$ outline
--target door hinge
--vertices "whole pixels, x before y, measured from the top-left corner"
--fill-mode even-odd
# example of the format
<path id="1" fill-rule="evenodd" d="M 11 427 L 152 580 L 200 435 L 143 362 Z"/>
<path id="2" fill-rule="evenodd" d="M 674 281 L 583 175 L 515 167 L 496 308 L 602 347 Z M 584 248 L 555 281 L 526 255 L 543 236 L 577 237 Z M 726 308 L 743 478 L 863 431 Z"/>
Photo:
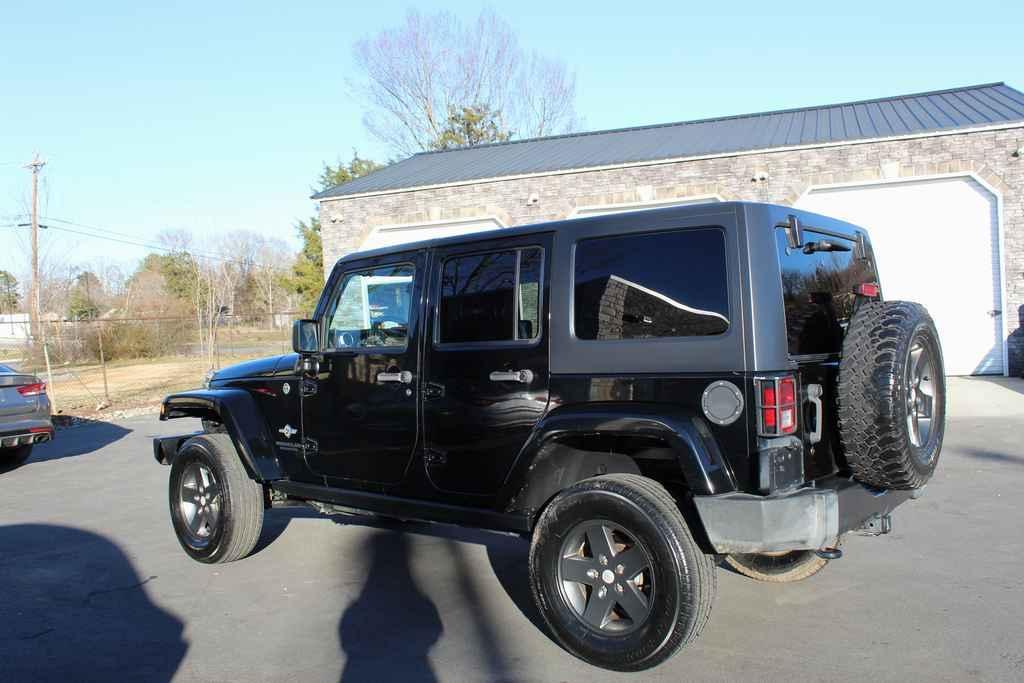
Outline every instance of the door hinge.
<path id="1" fill-rule="evenodd" d="M 307 397 L 315 395 L 318 391 L 317 386 L 317 381 L 310 378 L 303 378 L 301 381 L 300 392 L 302 397 Z"/>
<path id="2" fill-rule="evenodd" d="M 442 466 L 447 464 L 447 457 L 445 452 L 429 449 L 428 449 L 424 453 L 424 461 L 427 466 Z"/>
<path id="3" fill-rule="evenodd" d="M 423 388 L 423 395 L 425 399 L 435 399 L 444 397 L 445 393 L 445 389 L 444 385 L 430 381 L 424 383 Z"/>
<path id="4" fill-rule="evenodd" d="M 319 447 L 318 441 L 311 437 L 305 437 L 303 440 L 303 448 L 307 454 L 314 454 L 318 453 Z"/>

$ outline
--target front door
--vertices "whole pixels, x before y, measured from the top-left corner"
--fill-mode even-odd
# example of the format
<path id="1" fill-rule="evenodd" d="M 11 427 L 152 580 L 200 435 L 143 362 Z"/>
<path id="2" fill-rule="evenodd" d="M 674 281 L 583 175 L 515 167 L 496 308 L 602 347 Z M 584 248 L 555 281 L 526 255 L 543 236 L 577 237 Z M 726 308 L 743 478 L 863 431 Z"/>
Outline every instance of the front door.
<path id="1" fill-rule="evenodd" d="M 429 314 L 431 334 L 424 347 L 423 409 L 426 469 L 431 482 L 438 490 L 485 496 L 494 494 L 499 489 L 531 431 L 546 409 L 548 398 L 547 266 L 551 240 L 546 234 L 437 249 L 431 265 Z"/>
<path id="2" fill-rule="evenodd" d="M 317 374 L 302 379 L 303 439 L 307 462 L 313 471 L 328 478 L 371 483 L 395 483 L 402 479 L 417 442 L 418 329 L 424 254 L 412 251 L 408 254 L 369 259 L 331 279 L 333 285 L 322 319 L 323 353 Z"/>

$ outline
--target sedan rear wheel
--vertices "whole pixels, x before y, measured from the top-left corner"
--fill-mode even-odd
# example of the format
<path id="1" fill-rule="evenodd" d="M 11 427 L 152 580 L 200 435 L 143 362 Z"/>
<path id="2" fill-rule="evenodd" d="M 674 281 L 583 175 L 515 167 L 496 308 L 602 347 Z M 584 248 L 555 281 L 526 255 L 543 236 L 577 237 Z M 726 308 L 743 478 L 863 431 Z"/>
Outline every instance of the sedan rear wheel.
<path id="1" fill-rule="evenodd" d="M 32 445 L 19 446 L 19 447 L 0 449 L 0 469 L 12 469 L 21 465 L 30 457 L 32 450 Z"/>

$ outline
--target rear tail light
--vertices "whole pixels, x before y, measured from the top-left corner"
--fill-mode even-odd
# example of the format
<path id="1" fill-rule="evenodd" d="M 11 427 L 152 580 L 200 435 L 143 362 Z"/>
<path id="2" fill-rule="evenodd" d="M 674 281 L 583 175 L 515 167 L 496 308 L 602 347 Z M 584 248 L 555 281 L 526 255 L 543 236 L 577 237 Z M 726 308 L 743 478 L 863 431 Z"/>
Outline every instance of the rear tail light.
<path id="1" fill-rule="evenodd" d="M 869 298 L 877 298 L 880 294 L 880 286 L 876 283 L 862 283 L 855 287 L 854 291 L 857 295 Z"/>
<path id="2" fill-rule="evenodd" d="M 16 387 L 18 392 L 21 396 L 38 396 L 46 393 L 46 385 L 42 382 L 29 384 Z"/>
<path id="3" fill-rule="evenodd" d="M 775 436 L 792 434 L 797 431 L 798 423 L 798 414 L 796 380 L 792 375 L 787 376 L 756 379 L 758 396 L 759 435 L 768 436 Z"/>

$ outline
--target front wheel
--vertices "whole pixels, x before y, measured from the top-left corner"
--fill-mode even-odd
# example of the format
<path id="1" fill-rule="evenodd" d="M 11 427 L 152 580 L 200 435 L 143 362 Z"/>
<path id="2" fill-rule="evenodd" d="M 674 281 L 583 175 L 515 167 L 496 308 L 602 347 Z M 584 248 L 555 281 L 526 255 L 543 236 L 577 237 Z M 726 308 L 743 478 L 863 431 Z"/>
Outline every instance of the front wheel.
<path id="1" fill-rule="evenodd" d="M 529 560 L 531 588 L 538 608 L 557 640 L 569 652 L 593 665 L 620 671 L 640 671 L 659 664 L 698 636 L 708 619 L 717 584 L 714 563 L 698 548 L 673 498 L 659 483 L 638 475 L 615 474 L 585 480 L 560 493 L 546 508 L 534 531 Z"/>
<path id="2" fill-rule="evenodd" d="M 253 550 L 259 538 L 263 521 L 263 498 L 261 486 L 250 478 L 241 462 L 230 436 L 222 432 L 193 437 L 184 444 L 172 462 L 169 484 L 169 500 L 172 523 L 181 546 L 192 558 L 205 563 L 222 563 L 242 559 Z"/>

